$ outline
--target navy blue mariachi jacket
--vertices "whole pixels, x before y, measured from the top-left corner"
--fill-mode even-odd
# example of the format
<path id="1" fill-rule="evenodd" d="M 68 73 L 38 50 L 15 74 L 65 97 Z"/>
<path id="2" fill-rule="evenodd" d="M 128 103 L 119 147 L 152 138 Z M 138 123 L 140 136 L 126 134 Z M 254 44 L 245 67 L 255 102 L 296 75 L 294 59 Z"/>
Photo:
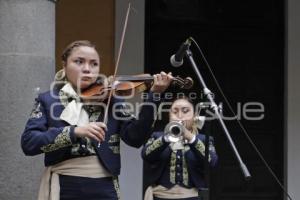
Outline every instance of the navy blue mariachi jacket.
<path id="1" fill-rule="evenodd" d="M 84 154 L 78 155 L 78 151 L 74 153 L 74 148 L 76 149 L 81 143 L 81 139 L 75 137 L 74 132 L 75 125 L 74 127 L 59 118 L 69 100 L 60 98 L 60 93 L 58 89 L 54 89 L 45 93 L 40 94 L 36 100 L 35 106 L 31 114 L 21 138 L 21 145 L 24 153 L 31 156 L 43 153 L 45 153 L 45 158 L 44 160 L 45 166 L 50 166 L 68 159 L 80 156 L 84 156 Z M 153 97 L 153 93 L 149 92 L 148 98 L 143 106 L 141 106 L 141 110 L 137 119 L 133 117 L 127 120 L 114 119 L 112 109 L 109 110 L 107 126 L 108 130 L 105 135 L 105 139 L 99 147 L 97 142 L 93 139 L 91 142 L 93 150 L 98 157 L 100 161 L 109 172 L 116 177 L 120 172 L 120 138 L 129 145 L 135 147 L 139 147 L 143 145 L 151 135 L 150 131 L 154 120 L 154 107 L 147 102 L 154 102 Z M 113 97 L 111 105 L 122 102 L 124 101 Z M 100 118 L 100 113 L 95 112 L 89 117 Z M 121 111 L 117 116 L 124 115 L 126 118 L 126 112 Z M 156 105 L 159 103 L 155 101 Z M 149 130 L 148 132 L 144 130 Z"/>
<path id="2" fill-rule="evenodd" d="M 163 132 L 154 132 L 151 137 L 143 148 L 142 152 L 142 156 L 146 165 L 145 174 L 151 174 L 147 182 L 152 185 L 161 185 L 165 187 L 170 188 L 176 184 L 188 188 L 195 187 L 199 189 L 207 187 L 205 182 L 204 175 L 205 144 L 205 135 L 201 134 L 197 134 L 196 139 L 193 143 L 189 144 L 185 144 L 183 149 L 179 150 L 171 150 L 170 143 L 165 141 Z M 212 136 L 210 137 L 209 144 L 209 163 L 211 167 L 215 166 L 217 162 L 218 158 L 215 149 Z"/>

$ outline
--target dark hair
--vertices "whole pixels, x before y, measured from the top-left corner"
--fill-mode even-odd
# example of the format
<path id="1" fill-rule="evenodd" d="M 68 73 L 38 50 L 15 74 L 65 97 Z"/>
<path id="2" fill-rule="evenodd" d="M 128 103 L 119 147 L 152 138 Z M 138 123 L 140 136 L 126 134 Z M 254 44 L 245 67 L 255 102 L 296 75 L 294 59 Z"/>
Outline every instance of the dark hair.
<path id="1" fill-rule="evenodd" d="M 175 101 L 180 100 L 185 100 L 191 104 L 194 110 L 195 113 L 195 104 L 192 99 L 191 100 L 188 96 L 184 95 L 181 95 L 177 97 L 172 99 L 172 103 L 171 107 L 173 105 Z"/>
<path id="2" fill-rule="evenodd" d="M 96 49 L 96 46 L 94 44 L 87 40 L 77 40 L 79 41 L 75 41 L 69 44 L 64 50 L 62 54 L 62 61 L 67 62 L 68 57 L 69 57 L 74 49 L 75 48 L 82 46 L 85 46 L 90 47 Z"/>
<path id="3" fill-rule="evenodd" d="M 164 130 L 165 127 L 167 123 L 169 123 L 171 108 L 175 101 L 183 99 L 184 100 L 188 101 L 192 106 L 195 114 L 195 104 L 193 100 L 189 98 L 186 94 L 182 94 L 184 95 L 174 95 L 173 98 L 168 100 L 167 103 L 169 104 L 165 104 L 163 108 L 165 111 L 168 110 L 168 112 L 162 112 L 160 111 L 162 110 L 158 110 L 158 112 L 161 112 L 161 117 L 163 118 L 159 119 L 156 119 L 153 129 L 155 131 L 160 131 Z"/>

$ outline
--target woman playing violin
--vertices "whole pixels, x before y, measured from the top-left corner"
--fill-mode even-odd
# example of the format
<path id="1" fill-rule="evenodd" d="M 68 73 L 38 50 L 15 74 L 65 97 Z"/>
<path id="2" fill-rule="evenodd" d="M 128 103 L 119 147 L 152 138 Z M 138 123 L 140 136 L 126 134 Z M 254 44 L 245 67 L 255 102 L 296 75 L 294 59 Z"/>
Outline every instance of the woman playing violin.
<path id="1" fill-rule="evenodd" d="M 21 145 L 25 154 L 32 156 L 44 153 L 45 156 L 44 163 L 46 167 L 41 182 L 38 198 L 40 200 L 78 200 L 109 199 L 114 200 L 119 199 L 119 195 L 118 176 L 120 172 L 120 138 L 129 145 L 135 147 L 139 147 L 147 140 L 150 135 L 146 130 L 150 130 L 154 119 L 154 107 L 147 104 L 143 105 L 137 118 L 132 117 L 125 120 L 117 120 L 114 116 L 113 105 L 122 102 L 124 100 L 112 97 L 110 106 L 107 106 L 108 112 L 107 123 L 103 123 L 104 113 L 103 107 L 96 104 L 86 103 L 81 97 L 79 93 L 95 82 L 98 76 L 100 68 L 100 59 L 97 51 L 92 43 L 88 41 L 75 41 L 66 47 L 62 56 L 63 69 L 56 76 L 57 80 L 64 80 L 63 84 L 58 84 L 48 92 L 42 93 L 36 98 L 35 106 L 27 123 L 21 139 Z M 167 89 L 172 79 L 172 75 L 162 72 L 154 76 L 154 80 L 149 92 L 147 101 L 156 104 L 160 102 L 153 102 L 153 93 L 162 93 Z M 119 115 L 128 115 L 119 108 Z"/>

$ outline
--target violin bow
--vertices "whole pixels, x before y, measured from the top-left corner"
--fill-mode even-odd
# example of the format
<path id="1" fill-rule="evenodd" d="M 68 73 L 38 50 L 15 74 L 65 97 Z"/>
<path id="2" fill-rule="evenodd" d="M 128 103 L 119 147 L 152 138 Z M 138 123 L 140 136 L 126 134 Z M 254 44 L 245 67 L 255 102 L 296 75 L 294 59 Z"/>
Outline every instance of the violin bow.
<path id="1" fill-rule="evenodd" d="M 119 49 L 117 58 L 115 68 L 114 74 L 112 80 L 114 81 L 111 83 L 114 83 L 116 78 L 116 75 L 118 70 L 119 62 L 123 47 L 124 40 L 127 27 L 128 19 L 131 7 L 131 3 L 129 3 L 128 6 L 125 20 L 122 32 L 122 34 Z M 107 126 L 108 116 L 108 111 L 110 104 L 112 95 L 112 91 L 111 93 L 110 91 L 107 103 L 105 110 L 103 121 L 103 124 L 104 122 Z M 113 87 L 112 89 L 114 89 Z M 113 86 L 114 88 L 114 85 Z"/>

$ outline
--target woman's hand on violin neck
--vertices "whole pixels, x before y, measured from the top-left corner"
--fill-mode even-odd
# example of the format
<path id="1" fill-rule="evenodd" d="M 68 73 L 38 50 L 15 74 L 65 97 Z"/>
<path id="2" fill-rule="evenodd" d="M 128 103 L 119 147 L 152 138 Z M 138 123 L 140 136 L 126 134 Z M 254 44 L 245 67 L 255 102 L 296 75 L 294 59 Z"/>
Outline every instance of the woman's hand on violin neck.
<path id="1" fill-rule="evenodd" d="M 101 122 L 90 122 L 90 123 L 83 126 L 76 127 L 74 130 L 75 136 L 79 138 L 86 137 L 93 139 L 94 139 L 99 142 L 101 142 L 105 140 L 105 130 L 107 130 L 107 128 L 105 124 Z"/>
<path id="2" fill-rule="evenodd" d="M 165 91 L 169 86 L 173 79 L 172 73 L 171 72 L 167 74 L 166 73 L 162 71 L 160 74 L 153 75 L 154 79 L 154 82 L 150 90 L 154 93 L 161 93 Z"/>

